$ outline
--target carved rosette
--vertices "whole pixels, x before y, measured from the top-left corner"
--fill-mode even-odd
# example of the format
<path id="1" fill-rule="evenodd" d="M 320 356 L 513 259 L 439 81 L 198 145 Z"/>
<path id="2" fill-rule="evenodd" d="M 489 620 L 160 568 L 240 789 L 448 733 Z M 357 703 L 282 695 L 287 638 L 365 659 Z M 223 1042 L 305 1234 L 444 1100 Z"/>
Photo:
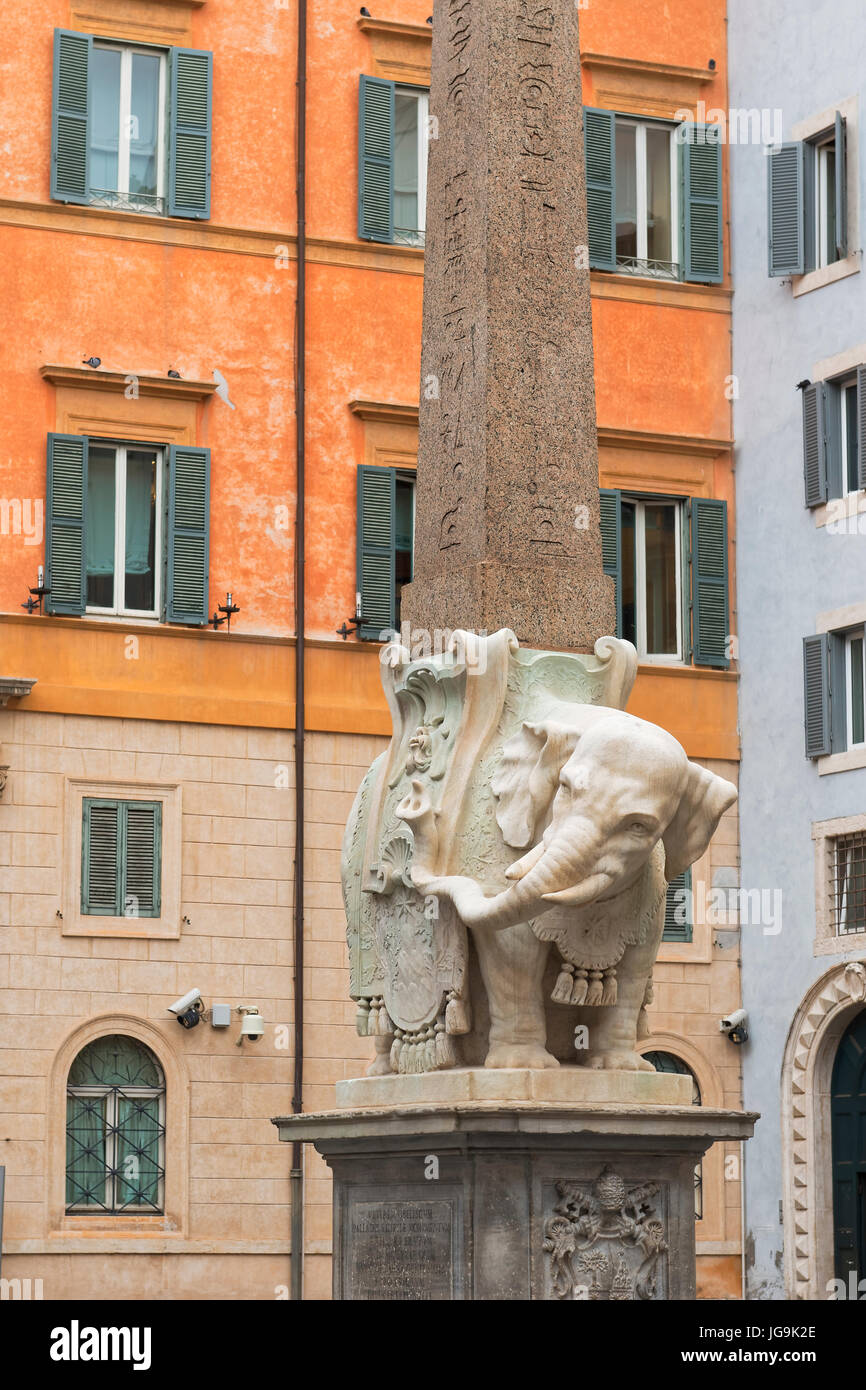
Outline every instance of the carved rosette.
<path id="1" fill-rule="evenodd" d="M 608 1164 L 591 1185 L 561 1180 L 555 1185 L 559 1199 L 544 1226 L 543 1248 L 549 1259 L 548 1270 L 554 1297 L 561 1300 L 616 1301 L 663 1300 L 667 1286 L 667 1245 L 663 1208 L 663 1185 L 654 1182 L 630 1186 Z"/>

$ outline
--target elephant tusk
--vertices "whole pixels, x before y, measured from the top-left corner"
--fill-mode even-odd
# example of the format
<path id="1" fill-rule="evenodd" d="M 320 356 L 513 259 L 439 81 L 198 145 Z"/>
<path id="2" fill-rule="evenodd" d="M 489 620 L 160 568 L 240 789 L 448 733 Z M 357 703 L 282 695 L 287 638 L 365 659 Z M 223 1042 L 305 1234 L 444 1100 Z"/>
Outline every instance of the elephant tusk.
<path id="1" fill-rule="evenodd" d="M 525 855 L 511 865 L 505 872 L 505 877 L 510 880 L 518 880 L 524 877 L 542 857 L 546 848 L 542 840 Z"/>
<path id="2" fill-rule="evenodd" d="M 606 875 L 597 874 L 578 884 L 566 889 L 542 895 L 542 900 L 555 905 L 582 905 L 597 898 L 602 888 L 608 880 Z"/>

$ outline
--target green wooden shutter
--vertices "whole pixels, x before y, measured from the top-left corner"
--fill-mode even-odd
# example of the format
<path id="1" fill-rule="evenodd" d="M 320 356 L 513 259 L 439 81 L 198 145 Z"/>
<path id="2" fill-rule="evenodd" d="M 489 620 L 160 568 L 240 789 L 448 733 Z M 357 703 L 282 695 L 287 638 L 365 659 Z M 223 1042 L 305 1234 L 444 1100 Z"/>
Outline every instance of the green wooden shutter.
<path id="1" fill-rule="evenodd" d="M 122 909 L 124 917 L 158 917 L 160 913 L 161 803 L 128 802 L 123 804 L 124 853 L 124 869 Z"/>
<path id="2" fill-rule="evenodd" d="M 681 145 L 681 178 L 683 210 L 683 228 L 684 278 L 689 281 L 704 283 L 720 283 L 723 276 L 722 152 L 719 127 L 687 122 L 677 132 Z"/>
<path id="3" fill-rule="evenodd" d="M 693 934 L 692 879 L 692 871 L 690 867 L 668 884 L 666 898 L 663 940 L 675 942 L 691 942 Z"/>
<path id="4" fill-rule="evenodd" d="M 118 916 L 121 912 L 123 840 L 120 805 L 116 802 L 91 799 L 85 799 L 83 803 L 81 912 L 86 915 Z"/>
<path id="5" fill-rule="evenodd" d="M 827 465 L 827 386 L 822 382 L 808 385 L 802 389 L 804 481 L 806 507 L 814 507 L 826 501 L 828 496 Z"/>
<path id="6" fill-rule="evenodd" d="M 769 276 L 782 277 L 805 273 L 805 216 L 804 147 L 802 142 L 787 142 L 767 155 L 768 177 Z"/>
<path id="7" fill-rule="evenodd" d="M 212 58 L 211 52 L 172 47 L 169 58 L 170 76 L 169 132 L 169 178 L 168 211 L 171 216 L 206 220 L 210 214 L 211 160 Z"/>
<path id="8" fill-rule="evenodd" d="M 394 239 L 393 216 L 393 181 L 395 102 L 395 83 L 363 74 L 360 78 L 359 107 L 358 205 L 358 238 L 391 243 Z"/>
<path id="9" fill-rule="evenodd" d="M 836 251 L 838 259 L 845 259 L 848 253 L 847 242 L 847 131 L 845 119 L 838 110 L 835 114 L 835 208 L 836 230 Z"/>
<path id="10" fill-rule="evenodd" d="M 357 581 L 357 589 L 360 596 L 360 614 L 364 620 L 359 629 L 359 637 L 365 640 L 379 640 L 382 632 L 395 629 L 395 537 L 396 471 L 393 467 L 359 466 L 358 471 Z"/>
<path id="11" fill-rule="evenodd" d="M 90 197 L 89 174 L 89 68 L 92 43 L 92 36 L 61 29 L 54 29 L 54 46 L 52 136 L 50 175 L 50 195 L 52 199 L 72 203 L 86 204 Z"/>
<path id="12" fill-rule="evenodd" d="M 858 431 L 858 480 L 861 488 L 866 488 L 866 366 L 860 366 L 857 370 L 857 409 Z"/>
<path id="13" fill-rule="evenodd" d="M 592 268 L 613 271 L 616 267 L 615 160 L 615 117 L 613 112 L 601 109 L 584 107 L 584 137 L 585 151 L 589 261 Z"/>
<path id="14" fill-rule="evenodd" d="M 803 638 L 805 729 L 805 753 L 809 759 L 831 753 L 832 749 L 829 671 L 829 641 L 827 633 Z"/>
<path id="15" fill-rule="evenodd" d="M 85 515 L 87 488 L 88 441 L 86 437 L 49 433 L 47 457 L 46 583 L 51 592 L 46 597 L 46 612 L 53 614 L 82 615 L 86 600 L 85 534 Z"/>
<path id="16" fill-rule="evenodd" d="M 600 489 L 600 506 L 603 571 L 614 579 L 616 612 L 616 637 L 622 637 L 621 524 L 620 491 L 615 489 Z"/>
<path id="17" fill-rule="evenodd" d="M 167 520 L 165 617 L 168 622 L 204 626 L 208 620 L 210 472 L 210 449 L 171 445 L 169 451 L 169 475 Z"/>
<path id="18" fill-rule="evenodd" d="M 727 646 L 729 633 L 728 616 L 727 509 L 725 500 L 693 498 L 691 504 L 692 597 L 693 611 L 693 644 L 695 664 L 726 668 L 729 664 Z"/>

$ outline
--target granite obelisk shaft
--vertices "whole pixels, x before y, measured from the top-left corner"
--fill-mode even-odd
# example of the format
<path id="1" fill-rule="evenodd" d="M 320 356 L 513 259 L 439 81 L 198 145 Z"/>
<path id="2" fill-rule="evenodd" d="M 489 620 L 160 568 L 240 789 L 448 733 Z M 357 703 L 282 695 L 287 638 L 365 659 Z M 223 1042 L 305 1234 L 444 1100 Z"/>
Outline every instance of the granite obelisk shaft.
<path id="1" fill-rule="evenodd" d="M 465 628 L 490 631 L 509 626 L 528 647 L 591 650 L 597 637 L 615 631 L 613 583 L 602 570 L 582 111 L 577 14 L 574 0 L 436 0 L 434 14 L 414 583 L 403 589 L 402 616 L 416 629 Z"/>

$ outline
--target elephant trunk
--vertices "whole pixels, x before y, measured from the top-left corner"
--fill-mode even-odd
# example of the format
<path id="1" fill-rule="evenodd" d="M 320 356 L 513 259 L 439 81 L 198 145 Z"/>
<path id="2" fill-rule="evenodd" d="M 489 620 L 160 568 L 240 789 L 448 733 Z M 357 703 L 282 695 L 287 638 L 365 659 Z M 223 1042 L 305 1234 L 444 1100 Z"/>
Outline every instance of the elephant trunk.
<path id="1" fill-rule="evenodd" d="M 557 895 L 562 895 L 560 901 L 589 901 L 598 896 L 607 876 L 591 873 L 600 851 L 600 837 L 591 833 L 584 824 L 577 828 L 572 821 L 548 831 L 549 839 L 541 855 L 526 873 L 507 889 L 491 898 L 485 898 L 473 880 L 462 878 L 441 880 L 437 888 L 452 899 L 459 915 L 467 926 L 500 930 L 540 915 L 557 905 Z"/>

